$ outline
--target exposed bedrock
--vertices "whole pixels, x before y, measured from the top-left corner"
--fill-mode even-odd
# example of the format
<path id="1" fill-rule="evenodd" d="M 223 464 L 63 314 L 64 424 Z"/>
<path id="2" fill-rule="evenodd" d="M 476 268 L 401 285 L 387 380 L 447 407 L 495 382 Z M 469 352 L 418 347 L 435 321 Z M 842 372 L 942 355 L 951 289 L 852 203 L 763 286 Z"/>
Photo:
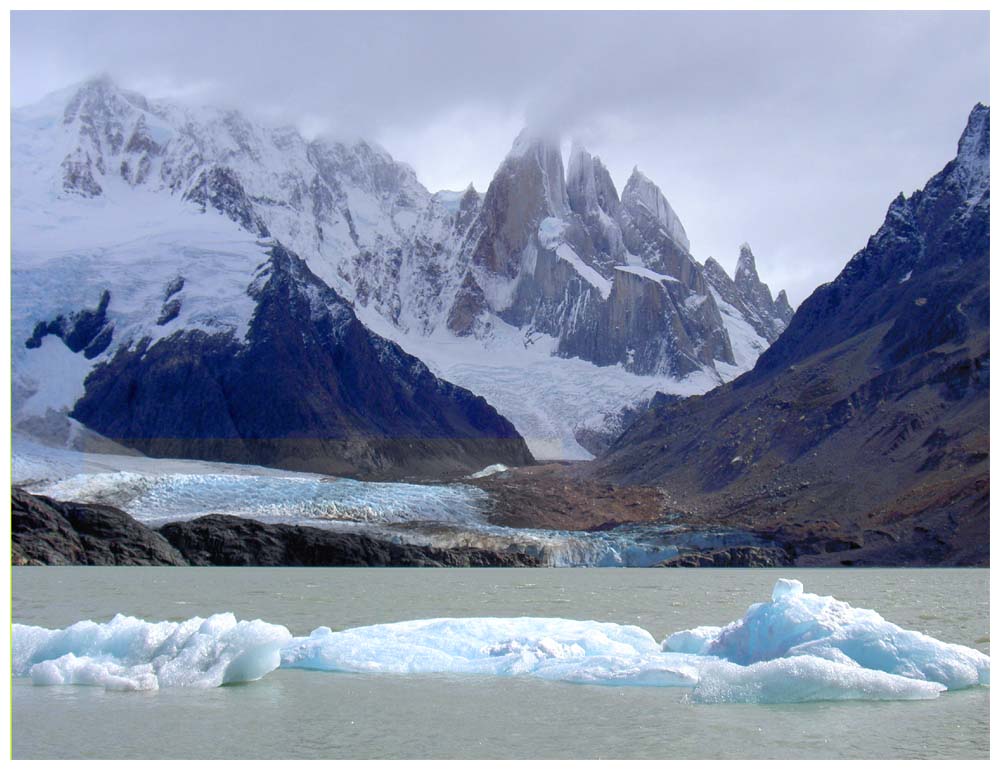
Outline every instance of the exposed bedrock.
<path id="1" fill-rule="evenodd" d="M 272 525 L 232 516 L 212 515 L 184 522 L 172 522 L 156 531 L 142 524 L 124 512 L 110 506 L 57 501 L 15 488 L 12 492 L 12 565 L 171 566 L 350 566 L 463 567 L 538 566 L 538 560 L 529 555 L 466 547 L 447 549 L 391 542 L 360 533 L 346 533 L 304 526 Z"/>

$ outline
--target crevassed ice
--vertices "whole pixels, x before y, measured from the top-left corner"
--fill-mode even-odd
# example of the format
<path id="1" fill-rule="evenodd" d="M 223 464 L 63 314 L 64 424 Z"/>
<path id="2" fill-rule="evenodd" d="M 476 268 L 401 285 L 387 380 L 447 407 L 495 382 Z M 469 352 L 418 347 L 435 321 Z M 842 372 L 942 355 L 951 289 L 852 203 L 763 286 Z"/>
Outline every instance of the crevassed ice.
<path id="1" fill-rule="evenodd" d="M 14 673 L 44 684 L 94 684 L 134 688 L 169 685 L 208 686 L 257 678 L 278 665 L 290 668 L 367 673 L 527 676 L 585 685 L 689 687 L 692 699 L 700 702 L 787 703 L 822 700 L 866 699 L 871 700 L 934 698 L 944 690 L 989 684 L 989 657 L 977 651 L 897 627 L 871 610 L 856 608 L 832 598 L 805 593 L 799 580 L 779 580 L 770 601 L 751 606 L 744 617 L 722 628 L 705 626 L 672 634 L 659 645 L 648 632 L 636 626 L 554 618 L 438 618 L 368 626 L 336 632 L 325 626 L 294 640 L 284 628 L 257 621 L 239 625 L 230 614 L 180 624 L 153 624 L 119 616 L 104 626 L 86 621 L 63 631 L 14 626 Z"/>
<path id="2" fill-rule="evenodd" d="M 110 473 L 86 473 L 31 486 L 30 491 L 59 499 L 114 504 L 141 521 L 156 524 L 214 513 L 248 516 L 266 522 L 314 524 L 323 521 L 390 523 L 418 521 L 437 521 L 474 525 L 482 522 L 481 509 L 486 493 L 470 485 L 422 485 L 402 483 L 376 483 L 313 475 L 257 476 L 216 473 L 144 473 L 118 471 Z"/>
<path id="3" fill-rule="evenodd" d="M 284 626 L 270 624 L 260 620 L 238 622 L 232 613 L 221 613 L 205 619 L 196 617 L 180 623 L 166 622 L 153 623 L 119 614 L 106 624 L 83 620 L 61 631 L 17 624 L 12 628 L 13 675 L 28 676 L 38 685 L 81 684 L 124 690 L 147 690 L 162 687 L 215 687 L 224 684 L 257 680 L 279 666 L 281 649 L 292 637 Z"/>

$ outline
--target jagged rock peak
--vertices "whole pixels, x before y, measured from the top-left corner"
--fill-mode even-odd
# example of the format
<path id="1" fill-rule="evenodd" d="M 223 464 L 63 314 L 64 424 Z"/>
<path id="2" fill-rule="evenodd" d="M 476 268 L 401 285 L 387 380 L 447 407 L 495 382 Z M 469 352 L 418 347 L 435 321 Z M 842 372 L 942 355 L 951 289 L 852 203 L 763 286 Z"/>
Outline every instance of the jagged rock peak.
<path id="1" fill-rule="evenodd" d="M 956 161 L 959 178 L 971 203 L 976 202 L 989 188 L 990 131 L 989 124 L 990 107 L 978 103 L 971 112 L 965 128 L 959 140 Z"/>
<path id="2" fill-rule="evenodd" d="M 106 73 L 85 80 L 67 91 L 72 94 L 66 105 L 64 113 L 64 122 L 70 123 L 79 116 L 95 110 L 105 113 L 111 108 L 116 112 L 125 107 L 122 102 L 145 111 L 149 111 L 149 103 L 141 94 L 123 89 Z M 115 101 L 119 103 L 120 107 L 114 108 Z"/>
<path id="3" fill-rule="evenodd" d="M 752 282 L 759 282 L 759 276 L 757 272 L 754 255 L 749 244 L 745 242 L 740 245 L 740 252 L 738 260 L 734 279 L 737 284 Z"/>
<path id="4" fill-rule="evenodd" d="M 514 141 L 507 157 L 520 157 L 539 149 L 548 151 L 553 149 L 558 152 L 560 145 L 560 137 L 554 132 L 542 128 L 529 125 L 522 129 Z"/>
<path id="5" fill-rule="evenodd" d="M 724 267 L 713 257 L 708 257 L 705 262 L 703 268 L 707 278 L 710 284 L 717 287 L 720 285 L 732 285 L 733 282 Z"/>
<path id="6" fill-rule="evenodd" d="M 960 138 L 958 146 L 958 156 L 971 154 L 981 158 L 989 158 L 989 136 L 990 130 L 989 126 L 990 108 L 980 102 L 971 110 L 966 126 Z"/>
<path id="7" fill-rule="evenodd" d="M 593 156 L 575 139 L 572 145 L 567 173 L 567 190 L 571 209 L 576 213 L 582 215 L 595 212 L 599 209 L 613 219 L 620 205 L 618 193 L 610 174 L 598 156 Z"/>
<path id="8" fill-rule="evenodd" d="M 774 311 L 773 299 L 768 285 L 761 281 L 756 267 L 755 258 L 749 244 L 745 242 L 740 247 L 740 254 L 734 276 L 734 283 L 748 305 L 755 308 L 766 316 L 773 315 Z"/>
<path id="9" fill-rule="evenodd" d="M 787 297 L 786 291 L 783 289 L 779 291 L 774 303 L 775 309 L 779 316 L 786 325 L 794 314 L 794 310 L 791 306 Z"/>
<path id="10" fill-rule="evenodd" d="M 685 251 L 690 252 L 690 243 L 681 221 L 670 205 L 658 186 L 642 173 L 636 165 L 633 170 L 622 192 L 622 205 L 631 211 L 641 207 L 648 211 L 664 228 L 670 237 L 678 243 Z"/>
<path id="11" fill-rule="evenodd" d="M 517 180 L 515 187 L 508 191 L 516 195 L 526 193 L 526 186 L 544 192 L 544 199 L 547 210 L 542 216 L 563 216 L 569 212 L 569 204 L 566 189 L 566 183 L 559 138 L 552 132 L 528 126 L 516 138 L 508 155 L 495 176 L 487 192 L 487 198 L 497 186 L 497 181 L 501 178 Z"/>
<path id="12" fill-rule="evenodd" d="M 462 193 L 460 200 L 459 207 L 462 210 L 466 210 L 478 206 L 481 200 L 481 195 L 475 188 L 471 181 Z"/>

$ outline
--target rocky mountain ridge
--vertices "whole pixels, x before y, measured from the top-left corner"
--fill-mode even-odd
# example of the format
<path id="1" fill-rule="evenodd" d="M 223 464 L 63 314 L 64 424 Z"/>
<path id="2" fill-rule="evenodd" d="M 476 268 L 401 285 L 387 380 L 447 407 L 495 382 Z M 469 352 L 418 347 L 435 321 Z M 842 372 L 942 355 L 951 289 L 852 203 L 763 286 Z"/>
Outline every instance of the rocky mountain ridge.
<path id="1" fill-rule="evenodd" d="M 636 170 L 619 196 L 608 170 L 582 147 L 575 147 L 566 172 L 557 140 L 524 132 L 486 191 L 428 193 L 411 169 L 369 142 L 306 141 L 296 130 L 258 125 L 237 112 L 151 100 L 100 77 L 12 113 L 14 336 L 14 399 L 17 424 L 39 425 L 50 411 L 85 415 L 126 444 L 192 449 L 179 435 L 137 435 L 143 420 L 118 414 L 100 418 L 91 407 L 100 377 L 85 387 L 86 378 L 128 359 L 132 370 L 156 351 L 208 335 L 234 356 L 245 348 L 260 299 L 247 289 L 272 246 L 288 250 L 320 284 L 333 290 L 368 327 L 421 356 L 439 378 L 451 378 L 489 399 L 524 432 L 543 431 L 531 444 L 550 457 L 588 457 L 575 439 L 609 422 L 617 411 L 649 398 L 652 383 L 684 393 L 698 392 L 747 368 L 783 322 L 752 293 L 724 302 L 694 258 L 683 225 L 655 184 Z M 575 388 L 581 361 L 610 369 L 601 388 L 571 408 L 558 393 Z M 499 374 L 533 389 L 539 370 L 554 380 L 539 382 L 538 404 L 523 397 L 521 386 L 496 388 L 495 360 L 505 369 Z M 577 360 L 562 368 L 542 362 L 551 357 Z M 516 450 L 501 461 L 514 463 L 524 454 Z M 229 445 L 225 457 L 245 457 Z M 379 461 L 371 460 L 364 472 L 376 472 Z M 510 375 L 507 363 L 525 366 Z"/>
<path id="2" fill-rule="evenodd" d="M 704 395 L 673 403 L 665 398 L 635 419 L 592 470 L 598 480 L 663 486 L 687 509 L 689 518 L 724 522 L 771 534 L 781 542 L 798 542 L 797 564 L 831 558 L 825 550 L 809 551 L 808 538 L 842 547 L 841 563 L 983 564 L 989 555 L 989 108 L 979 104 L 971 113 L 954 158 L 919 191 L 893 200 L 882 225 L 835 280 L 818 288 L 798 309 L 786 330 L 745 375 Z"/>
<path id="3" fill-rule="evenodd" d="M 700 368 L 713 370 L 715 361 L 736 365 L 724 316 L 719 314 L 679 218 L 656 185 L 636 169 L 619 195 L 604 165 L 581 147 L 574 147 L 567 174 L 556 138 L 523 132 L 482 197 L 471 188 L 461 193 L 428 193 L 410 168 L 370 142 L 306 141 L 294 128 L 265 128 L 235 111 L 185 107 L 123 90 L 107 78 L 98 78 L 38 106 L 15 112 L 15 133 L 58 127 L 60 173 L 51 181 L 51 193 L 99 199 L 115 184 L 175 195 L 201 209 L 218 211 L 258 238 L 273 237 L 306 260 L 312 271 L 349 300 L 373 309 L 403 331 L 427 334 L 442 326 L 460 335 L 488 335 L 496 321 L 508 322 L 530 334 L 540 332 L 559 338 L 556 354 L 621 365 L 639 374 L 668 373 L 678 377 Z M 748 292 L 735 310 L 748 318 L 764 316 L 764 328 L 777 329 L 786 323 L 769 302 L 770 292 Z M 650 331 L 660 339 L 654 351 L 640 349 Z M 651 324 L 631 322 L 635 317 L 652 318 Z"/>

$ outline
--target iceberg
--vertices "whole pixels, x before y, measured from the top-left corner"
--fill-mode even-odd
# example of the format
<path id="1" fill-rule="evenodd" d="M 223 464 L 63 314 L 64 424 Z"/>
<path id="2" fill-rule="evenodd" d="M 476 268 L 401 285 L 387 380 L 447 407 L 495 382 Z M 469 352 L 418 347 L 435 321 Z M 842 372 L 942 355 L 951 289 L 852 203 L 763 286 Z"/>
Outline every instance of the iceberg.
<path id="1" fill-rule="evenodd" d="M 322 626 L 307 637 L 293 639 L 282 651 L 282 667 L 335 671 L 411 674 L 451 673 L 491 675 L 531 675 L 561 679 L 585 662 L 595 680 L 609 680 L 618 671 L 618 683 L 629 683 L 630 679 L 619 674 L 628 666 L 649 658 L 664 658 L 654 638 L 646 631 L 638 627 L 591 621 L 523 617 L 519 618 L 447 618 L 407 621 L 356 628 L 338 632 Z"/>
<path id="2" fill-rule="evenodd" d="M 292 638 L 285 626 L 270 624 L 260 620 L 238 622 L 232 613 L 221 613 L 205 619 L 196 617 L 180 623 L 166 622 L 153 623 L 118 614 L 108 623 L 82 621 L 60 631 L 14 623 L 12 631 L 13 672 L 14 676 L 29 676 L 36 685 L 80 684 L 123 690 L 148 690 L 163 687 L 211 687 L 260 679 L 280 665 L 280 649 Z"/>
<path id="3" fill-rule="evenodd" d="M 699 669 L 699 677 L 692 694 L 693 701 L 705 703 L 791 703 L 842 700 L 910 700 L 935 698 L 946 689 L 943 685 L 904 677 L 809 656 L 798 656 L 771 660 L 744 666 L 712 658 L 705 658 L 707 662 Z"/>
<path id="4" fill-rule="evenodd" d="M 901 700 L 934 698 L 946 690 L 989 685 L 990 658 L 981 652 L 898 627 L 874 612 L 825 596 L 806 593 L 798 580 L 778 580 L 770 601 L 752 605 L 742 618 L 722 627 L 702 626 L 671 634 L 661 642 L 637 626 L 587 620 L 530 617 L 444 618 L 412 620 L 335 631 L 323 625 L 306 636 L 293 637 L 285 627 L 258 620 L 239 622 L 229 613 L 185 621 L 153 623 L 119 615 L 106 624 L 83 621 L 60 631 L 15 624 L 13 636 L 13 675 L 30 677 L 35 684 L 76 684 L 140 690 L 170 686 L 211 687 L 259 679 L 278 667 L 319 671 L 407 675 L 526 676 L 574 684 L 687 688 L 691 701 L 703 703 L 791 703 L 834 700 Z"/>
<path id="5" fill-rule="evenodd" d="M 657 646 L 648 632 L 635 626 L 546 618 L 445 618 L 369 626 L 336 632 L 324 627 L 290 642 L 282 652 L 282 666 L 317 670 L 411 674 L 445 673 L 505 676 L 523 675 L 574 683 L 692 688 L 691 699 L 700 702 L 783 703 L 851 699 L 886 700 L 935 698 L 945 690 L 989 684 L 989 657 L 977 651 L 897 627 L 872 610 L 857 608 L 835 599 L 805 593 L 801 581 L 778 579 L 770 602 L 752 605 L 743 618 L 723 627 L 703 626 L 674 633 Z"/>
<path id="6" fill-rule="evenodd" d="M 943 642 L 916 631 L 903 629 L 885 619 L 873 610 L 854 607 L 833 597 L 805 593 L 801 582 L 794 580 L 778 580 L 769 602 L 752 605 L 743 618 L 719 629 L 703 628 L 671 635 L 663 643 L 663 651 L 695 653 L 719 658 L 744 666 L 771 660 L 806 656 L 865 670 L 883 672 L 911 679 L 937 683 L 950 690 L 989 684 L 990 658 L 977 650 Z"/>

